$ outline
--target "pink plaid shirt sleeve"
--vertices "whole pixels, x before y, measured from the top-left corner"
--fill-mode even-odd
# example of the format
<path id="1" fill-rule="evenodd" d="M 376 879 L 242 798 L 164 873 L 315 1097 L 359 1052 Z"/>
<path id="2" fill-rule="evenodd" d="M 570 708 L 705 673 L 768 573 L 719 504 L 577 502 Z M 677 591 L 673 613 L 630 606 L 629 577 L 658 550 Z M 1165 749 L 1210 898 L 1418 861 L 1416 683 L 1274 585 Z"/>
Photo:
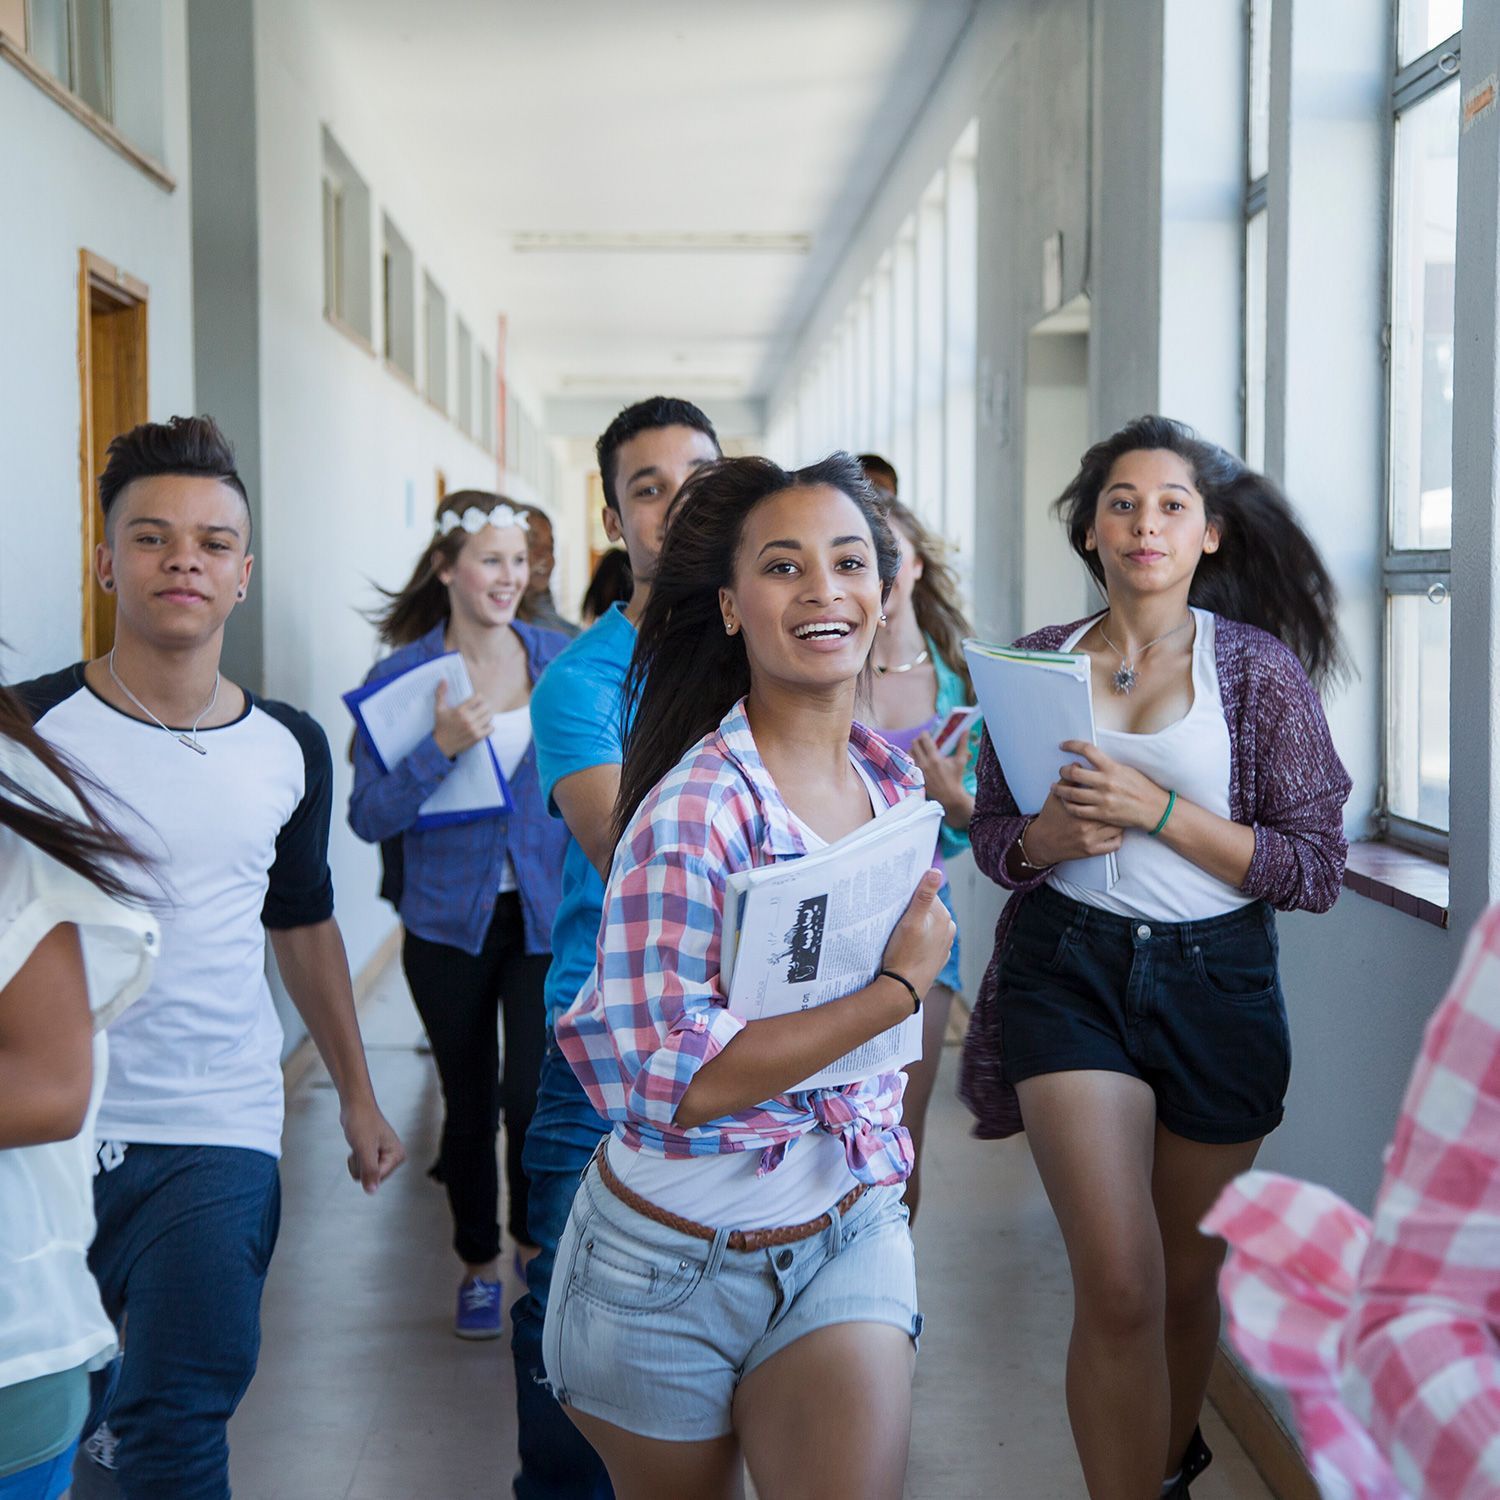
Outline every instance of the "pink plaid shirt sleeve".
<path id="1" fill-rule="evenodd" d="M 1406 1496 L 1475 1500 L 1500 1494 L 1500 912 L 1488 911 L 1472 934 L 1454 984 L 1431 1020 L 1406 1096 L 1372 1225 L 1326 1190 L 1267 1173 L 1248 1173 L 1228 1188 L 1203 1227 L 1226 1238 L 1232 1247 L 1222 1283 L 1234 1342 L 1253 1368 L 1287 1388 L 1293 1397 L 1310 1461 L 1324 1493 L 1383 1500 Z"/>

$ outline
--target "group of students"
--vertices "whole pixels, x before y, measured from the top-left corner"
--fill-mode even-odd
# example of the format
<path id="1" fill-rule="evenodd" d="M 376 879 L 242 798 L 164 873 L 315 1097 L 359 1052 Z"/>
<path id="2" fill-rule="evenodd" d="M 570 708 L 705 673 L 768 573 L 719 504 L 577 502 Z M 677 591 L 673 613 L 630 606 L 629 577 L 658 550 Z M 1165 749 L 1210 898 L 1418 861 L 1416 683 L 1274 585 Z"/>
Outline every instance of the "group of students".
<path id="1" fill-rule="evenodd" d="M 1318 696 L 1343 668 L 1331 581 L 1291 509 L 1269 482 L 1174 421 L 1144 417 L 1088 451 L 1058 510 L 1107 607 L 1021 643 L 1088 655 L 1099 744 L 1067 743 L 1046 805 L 1022 816 L 987 736 L 939 753 L 934 727 L 972 694 L 959 644 L 967 629 L 941 546 L 895 495 L 895 474 L 840 454 L 792 472 L 762 458 L 723 459 L 712 423 L 691 403 L 659 396 L 621 411 L 597 443 L 607 532 L 629 559 L 629 590 L 572 641 L 537 606 L 552 550 L 534 511 L 483 491 L 447 496 L 409 581 L 380 608 L 378 682 L 448 651 L 461 653 L 474 695 L 434 701 L 431 735 L 392 767 L 356 737 L 349 823 L 383 849 L 404 929 L 403 964 L 438 1066 L 446 1108 L 439 1161 L 462 1269 L 454 1332 L 492 1338 L 503 1328 L 497 1126 L 506 1124 L 506 1222 L 527 1289 L 510 1311 L 519 1423 L 517 1496 L 730 1497 L 747 1467 L 765 1500 L 825 1492 L 902 1494 L 920 1313 L 913 1239 L 922 1124 L 959 975 L 941 864 L 922 879 L 867 986 L 806 1013 L 747 1022 L 728 1011 L 719 956 L 729 876 L 825 847 L 910 796 L 942 804 L 941 854 L 972 846 L 981 870 L 1011 892 L 965 1042 L 960 1089 L 989 1137 L 1025 1130 L 1066 1244 L 1076 1294 L 1067 1404 L 1088 1493 L 1097 1500 L 1181 1496 L 1211 1458 L 1197 1427 L 1218 1330 L 1223 1245 L 1197 1226 L 1280 1120 L 1291 1059 L 1272 910 L 1327 910 L 1340 888 L 1348 783 Z M 226 1426 L 255 1369 L 260 1291 L 277 1231 L 281 1034 L 263 972 L 264 935 L 339 1091 L 352 1173 L 372 1192 L 404 1157 L 366 1073 L 327 864 L 332 769 L 326 738 L 310 717 L 221 679 L 222 630 L 251 581 L 250 513 L 226 443 L 205 417 L 137 428 L 110 445 L 98 577 L 118 600 L 112 653 L 18 687 L 0 722 L 0 1196 L 27 1211 L 0 1215 L 0 1498 L 61 1495 L 79 1436 L 106 1434 L 128 1500 L 228 1495 Z M 489 740 L 513 807 L 501 818 L 418 827 L 418 812 L 466 750 Z M 911 1015 L 924 1012 L 923 1062 L 839 1088 L 798 1091 L 795 1084 Z M 1115 852 L 1120 879 L 1103 893 L 1069 879 L 1071 860 Z"/>

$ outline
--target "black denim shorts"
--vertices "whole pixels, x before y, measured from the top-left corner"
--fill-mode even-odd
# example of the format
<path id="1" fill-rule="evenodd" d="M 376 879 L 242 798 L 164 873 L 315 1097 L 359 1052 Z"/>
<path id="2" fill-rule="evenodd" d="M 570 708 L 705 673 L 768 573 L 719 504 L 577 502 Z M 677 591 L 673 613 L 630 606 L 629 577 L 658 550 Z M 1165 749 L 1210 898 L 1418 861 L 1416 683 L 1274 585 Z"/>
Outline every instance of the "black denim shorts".
<path id="1" fill-rule="evenodd" d="M 1239 1144 L 1265 1136 L 1281 1122 L 1290 1072 L 1290 1037 L 1278 969 L 1278 949 L 1273 913 L 1263 901 L 1199 922 L 1165 923 L 1123 916 L 1079 903 L 1043 885 L 1021 902 L 1002 955 L 998 989 L 1004 1078 L 1013 1085 L 1038 1075 L 1073 1070 L 1109 1070 L 1140 1078 L 1153 1089 L 1160 1124 L 1187 1139 L 1214 1144 Z"/>

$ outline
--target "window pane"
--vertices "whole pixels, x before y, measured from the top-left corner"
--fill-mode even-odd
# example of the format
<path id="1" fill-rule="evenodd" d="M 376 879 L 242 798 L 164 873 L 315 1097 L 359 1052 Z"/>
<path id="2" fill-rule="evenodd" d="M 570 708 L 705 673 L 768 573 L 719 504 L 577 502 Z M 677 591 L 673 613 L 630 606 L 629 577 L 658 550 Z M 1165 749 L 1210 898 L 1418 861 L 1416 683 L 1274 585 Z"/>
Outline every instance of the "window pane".
<path id="1" fill-rule="evenodd" d="M 1451 608 L 1445 589 L 1436 601 L 1425 594 L 1391 596 L 1389 603 L 1388 765 L 1390 813 L 1445 831 L 1449 828 L 1449 676 Z"/>
<path id="2" fill-rule="evenodd" d="M 89 106 L 106 119 L 112 118 L 111 79 L 109 36 L 109 0 L 72 0 L 72 90 Z"/>
<path id="3" fill-rule="evenodd" d="M 1390 462 L 1392 545 L 1397 548 L 1446 548 L 1451 542 L 1451 502 L 1455 236 L 1457 204 L 1458 88 L 1456 81 L 1399 116 L 1396 131 L 1392 261 Z"/>
<path id="4" fill-rule="evenodd" d="M 1460 31 L 1462 24 L 1462 0 L 1402 0 L 1401 7 L 1399 61 L 1402 66 L 1422 55 Z"/>
<path id="5" fill-rule="evenodd" d="M 27 43 L 29 53 L 47 72 L 65 85 L 69 85 L 67 0 L 29 0 Z"/>
<path id="6" fill-rule="evenodd" d="M 1252 182 L 1267 174 L 1269 162 L 1270 92 L 1270 32 L 1272 0 L 1251 0 L 1249 11 L 1249 57 L 1248 176 Z"/>
<path id="7" fill-rule="evenodd" d="M 1265 460 L 1266 346 L 1267 338 L 1267 211 L 1261 210 L 1249 219 L 1246 226 L 1245 262 L 1244 391 L 1244 459 L 1254 470 L 1263 471 Z"/>

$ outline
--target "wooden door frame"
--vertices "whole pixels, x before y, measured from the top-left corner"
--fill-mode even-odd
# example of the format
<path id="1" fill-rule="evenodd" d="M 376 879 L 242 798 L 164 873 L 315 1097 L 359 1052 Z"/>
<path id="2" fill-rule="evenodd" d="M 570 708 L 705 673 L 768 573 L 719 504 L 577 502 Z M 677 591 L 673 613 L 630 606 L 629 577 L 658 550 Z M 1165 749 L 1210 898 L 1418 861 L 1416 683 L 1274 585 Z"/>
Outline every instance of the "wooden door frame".
<path id="1" fill-rule="evenodd" d="M 80 443 L 79 447 L 81 518 L 82 635 L 85 654 L 91 654 L 100 622 L 94 563 L 96 547 L 103 538 L 103 523 L 96 490 L 93 382 L 93 300 L 96 295 L 123 308 L 149 307 L 149 289 L 146 284 L 88 249 L 79 249 L 79 305 L 77 354 L 80 380 Z M 149 409 L 147 344 L 149 321 L 142 333 L 141 379 L 142 406 Z"/>

